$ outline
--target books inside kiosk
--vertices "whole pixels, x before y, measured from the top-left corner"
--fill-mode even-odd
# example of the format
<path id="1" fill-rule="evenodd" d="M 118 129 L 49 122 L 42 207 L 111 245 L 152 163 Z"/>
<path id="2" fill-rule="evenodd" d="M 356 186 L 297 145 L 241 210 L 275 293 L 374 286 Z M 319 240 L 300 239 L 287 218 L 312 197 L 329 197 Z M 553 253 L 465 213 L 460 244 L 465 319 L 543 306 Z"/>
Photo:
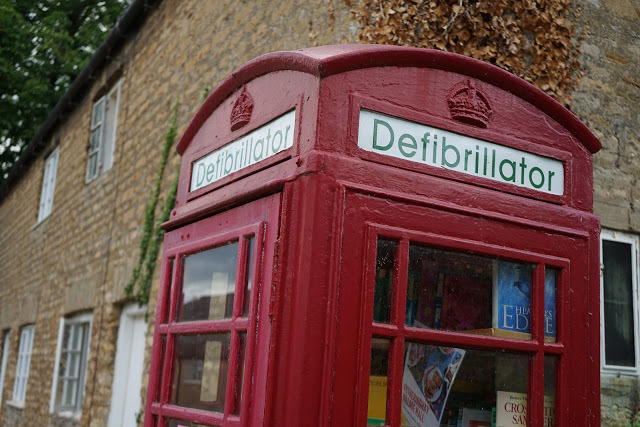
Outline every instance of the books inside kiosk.
<path id="1" fill-rule="evenodd" d="M 406 327 L 531 341 L 531 302 L 535 265 L 516 261 L 411 244 L 409 249 L 405 319 Z M 527 426 L 527 398 L 530 356 L 524 354 L 450 347 L 406 340 L 404 348 L 404 366 L 402 380 L 402 426 L 460 426 L 464 427 L 495 426 Z M 380 239 L 377 245 L 373 323 L 389 323 L 397 241 Z M 372 344 L 368 415 L 368 425 L 384 425 L 389 349 L 389 340 L 373 337 Z M 556 342 L 556 281 L 559 271 L 548 266 L 544 271 L 544 342 Z M 545 355 L 544 418 L 545 426 L 554 424 L 554 403 L 557 356 Z"/>

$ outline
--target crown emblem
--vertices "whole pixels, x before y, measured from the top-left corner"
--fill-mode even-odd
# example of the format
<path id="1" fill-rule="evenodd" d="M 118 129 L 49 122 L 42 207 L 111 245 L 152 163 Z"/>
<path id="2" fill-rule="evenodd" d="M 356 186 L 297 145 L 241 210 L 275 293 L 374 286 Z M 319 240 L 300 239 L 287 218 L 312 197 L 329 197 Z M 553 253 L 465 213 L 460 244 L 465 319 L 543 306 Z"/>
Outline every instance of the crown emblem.
<path id="1" fill-rule="evenodd" d="M 236 101 L 232 109 L 230 118 L 231 130 L 234 131 L 244 126 L 250 122 L 254 105 L 254 100 L 248 92 L 245 86 Z"/>
<path id="2" fill-rule="evenodd" d="M 476 86 L 473 80 L 467 79 L 466 81 L 456 84 L 452 89 L 447 98 L 447 101 L 452 118 L 458 121 L 483 128 L 487 128 L 490 119 L 493 112 L 489 99 Z"/>

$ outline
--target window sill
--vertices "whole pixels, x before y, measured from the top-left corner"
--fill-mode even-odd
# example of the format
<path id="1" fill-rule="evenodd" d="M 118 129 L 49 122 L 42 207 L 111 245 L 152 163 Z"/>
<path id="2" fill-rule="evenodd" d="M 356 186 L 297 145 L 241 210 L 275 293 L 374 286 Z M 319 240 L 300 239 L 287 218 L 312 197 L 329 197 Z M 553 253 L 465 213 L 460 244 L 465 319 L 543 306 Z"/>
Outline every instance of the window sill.
<path id="1" fill-rule="evenodd" d="M 37 228 L 47 220 L 50 216 L 49 214 L 48 216 L 39 221 L 31 227 L 31 231 L 35 230 Z"/>
<path id="2" fill-rule="evenodd" d="M 6 401 L 6 403 L 7 405 L 16 409 L 20 409 L 20 410 L 24 409 L 24 402 Z"/>
<path id="3" fill-rule="evenodd" d="M 64 410 L 60 411 L 54 411 L 53 413 L 56 417 L 63 418 L 76 421 L 80 420 L 81 416 L 81 413 L 68 410 Z"/>
<path id="4" fill-rule="evenodd" d="M 601 369 L 601 376 L 604 376 L 614 378 L 636 378 L 640 376 L 640 373 L 636 370 L 626 370 L 611 368 Z"/>

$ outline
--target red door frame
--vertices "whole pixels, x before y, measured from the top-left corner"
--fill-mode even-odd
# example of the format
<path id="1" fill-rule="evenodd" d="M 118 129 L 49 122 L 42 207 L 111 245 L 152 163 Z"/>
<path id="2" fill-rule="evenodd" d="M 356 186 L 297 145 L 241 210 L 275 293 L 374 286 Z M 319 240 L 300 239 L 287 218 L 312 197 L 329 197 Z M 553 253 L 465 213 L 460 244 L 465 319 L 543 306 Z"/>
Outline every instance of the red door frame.
<path id="1" fill-rule="evenodd" d="M 388 423 L 399 427 L 404 339 L 423 340 L 431 344 L 488 350 L 506 350 L 533 355 L 529 383 L 530 425 L 542 425 L 544 354 L 560 356 L 556 390 L 556 409 L 556 426 L 589 425 L 589 414 L 576 411 L 585 399 L 589 400 L 584 373 L 588 363 L 588 354 L 569 350 L 581 344 L 575 339 L 585 333 L 585 325 L 579 321 L 585 313 L 575 309 L 570 313 L 570 290 L 585 287 L 585 278 L 578 274 L 571 274 L 571 270 L 583 271 L 591 244 L 588 234 L 576 232 L 572 237 L 563 233 L 541 235 L 536 228 L 483 218 L 477 218 L 467 212 L 454 213 L 409 203 L 389 207 L 384 198 L 376 199 L 360 194 L 347 194 L 343 250 L 349 257 L 343 257 L 340 291 L 341 303 L 338 330 L 350 329 L 339 338 L 338 351 L 342 366 L 338 366 L 334 388 L 336 401 L 346 399 L 354 384 L 358 392 L 355 415 L 344 404 L 337 410 L 334 426 L 353 416 L 354 425 L 366 425 L 371 336 L 390 337 L 393 342 L 390 358 Z M 406 295 L 408 250 L 410 241 L 431 246 L 500 257 L 536 264 L 533 280 L 535 292 L 532 301 L 532 341 L 523 341 L 405 327 L 404 299 L 392 299 L 393 312 L 390 324 L 372 324 L 376 242 L 378 236 L 397 240 L 399 244 L 394 285 L 396 295 Z M 545 264 L 562 270 L 557 282 L 557 311 L 558 339 L 556 343 L 544 342 L 543 322 L 544 280 L 543 268 Z M 357 359 L 347 350 L 341 351 L 353 339 L 360 339 Z M 412 222 L 419 218 L 429 218 L 422 225 Z M 357 378 L 348 374 L 357 365 Z M 477 233 L 477 224 L 482 224 L 482 233 Z M 355 237 L 361 233 L 366 237 L 360 240 Z M 570 394 L 568 384 L 576 391 Z M 358 323 L 359 328 L 347 327 Z"/>
<path id="2" fill-rule="evenodd" d="M 180 419 L 189 422 L 234 426 L 244 426 L 261 424 L 264 416 L 264 408 L 270 331 L 269 304 L 271 297 L 271 284 L 274 243 L 278 233 L 280 207 L 280 194 L 275 194 L 189 225 L 166 234 L 153 344 L 149 386 L 147 397 L 145 426 L 164 425 L 164 418 Z M 229 332 L 231 336 L 226 386 L 224 411 L 220 413 L 180 407 L 170 403 L 173 372 L 174 341 L 176 336 L 222 333 Z M 220 246 L 233 241 L 239 241 L 238 264 L 236 268 L 236 288 L 232 318 L 223 320 L 180 322 L 176 321 L 181 295 L 182 260 L 184 256 Z M 248 237 L 255 238 L 253 278 L 248 318 L 242 317 L 243 295 L 248 269 Z M 242 385 L 236 384 L 239 369 L 238 362 L 239 333 L 245 333 L 247 338 L 244 353 L 244 372 Z M 242 390 L 241 403 L 237 408 L 235 397 L 240 386 Z M 233 415 L 239 410 L 240 416 Z"/>

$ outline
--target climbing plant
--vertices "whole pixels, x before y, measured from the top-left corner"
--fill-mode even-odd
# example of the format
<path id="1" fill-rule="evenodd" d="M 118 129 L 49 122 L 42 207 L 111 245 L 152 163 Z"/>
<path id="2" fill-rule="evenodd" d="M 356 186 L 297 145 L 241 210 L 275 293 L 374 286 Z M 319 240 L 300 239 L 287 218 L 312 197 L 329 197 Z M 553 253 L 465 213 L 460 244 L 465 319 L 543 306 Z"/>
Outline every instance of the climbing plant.
<path id="1" fill-rule="evenodd" d="M 133 270 L 131 278 L 125 287 L 125 296 L 141 304 L 148 304 L 152 279 L 158 253 L 163 239 L 164 231 L 160 225 L 168 219 L 175 204 L 178 180 L 178 172 L 176 175 L 163 206 L 158 219 L 155 218 L 156 210 L 159 200 L 161 186 L 171 148 L 174 144 L 177 131 L 177 116 L 178 106 L 177 101 L 174 106 L 168 129 L 164 137 L 160 161 L 153 187 L 146 206 L 144 223 L 139 248 L 138 260 Z"/>
<path id="2" fill-rule="evenodd" d="M 571 106 L 571 92 L 579 76 L 577 59 L 579 51 L 575 38 L 575 19 L 580 9 L 571 6 L 572 0 L 494 0 L 490 1 L 452 0 L 433 1 L 425 0 L 345 0 L 352 5 L 352 12 L 359 25 L 359 40 L 363 43 L 391 44 L 444 50 L 461 54 L 492 63 L 523 78 L 546 92 L 567 107 Z"/>

